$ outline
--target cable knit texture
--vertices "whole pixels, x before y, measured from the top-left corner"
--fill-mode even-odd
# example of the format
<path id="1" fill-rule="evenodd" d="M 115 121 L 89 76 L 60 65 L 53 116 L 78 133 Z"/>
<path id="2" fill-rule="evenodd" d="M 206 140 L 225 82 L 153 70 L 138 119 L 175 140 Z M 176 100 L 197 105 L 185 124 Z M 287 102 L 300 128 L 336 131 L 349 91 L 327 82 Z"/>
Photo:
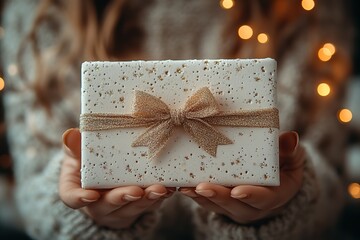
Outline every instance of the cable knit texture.
<path id="1" fill-rule="evenodd" d="M 19 75 L 4 75 L 8 85 L 5 97 L 6 116 L 9 142 L 14 163 L 17 185 L 15 192 L 17 207 L 26 230 L 35 239 L 173 239 L 191 239 L 195 237 L 203 239 L 316 239 L 323 236 L 326 229 L 334 224 L 342 205 L 342 193 L 341 182 L 334 169 L 341 160 L 342 144 L 337 144 L 336 139 L 342 139 L 345 133 L 334 117 L 334 110 L 342 103 L 337 99 L 322 105 L 300 104 L 306 101 L 314 101 L 314 83 L 303 74 L 307 66 L 309 51 L 303 51 L 318 35 L 308 34 L 305 26 L 299 39 L 290 46 L 283 58 L 278 71 L 280 117 L 282 130 L 301 130 L 307 153 L 303 184 L 300 191 L 284 208 L 278 215 L 258 225 L 239 225 L 222 216 L 201 209 L 190 199 L 178 194 L 167 200 L 159 211 L 146 215 L 137 221 L 131 229 L 116 231 L 98 226 L 80 211 L 71 209 L 64 205 L 59 198 L 57 185 L 62 157 L 61 136 L 65 129 L 77 126 L 80 109 L 79 69 L 74 74 L 73 85 L 67 86 L 69 90 L 64 100 L 52 105 L 52 116 L 47 115 L 44 109 L 35 104 L 35 94 L 28 89 Z M 140 22 L 146 34 L 143 43 L 143 59 L 166 59 L 227 58 L 231 48 L 238 39 L 222 37 L 225 28 L 230 22 L 228 14 L 218 6 L 218 1 L 203 0 L 187 1 L 154 0 L 151 5 L 147 5 Z M 12 0 L 6 2 L 3 23 L 6 31 L 1 50 L 1 59 L 5 69 L 16 62 L 16 55 L 21 41 L 30 27 L 38 2 L 37 0 Z M 42 47 L 48 46 L 56 39 L 51 31 L 44 29 L 40 34 Z M 31 55 L 26 52 L 24 59 L 24 70 L 29 77 L 34 73 L 34 62 Z M 344 49 L 347 43 L 338 33 L 337 46 Z M 318 1 L 317 8 L 333 6 L 335 1 L 327 1 L 326 5 Z M 310 122 L 307 111 L 315 116 Z M 331 147 L 331 155 L 326 153 Z M 322 117 L 316 117 L 319 111 Z M 324 136 L 328 138 L 324 145 Z"/>

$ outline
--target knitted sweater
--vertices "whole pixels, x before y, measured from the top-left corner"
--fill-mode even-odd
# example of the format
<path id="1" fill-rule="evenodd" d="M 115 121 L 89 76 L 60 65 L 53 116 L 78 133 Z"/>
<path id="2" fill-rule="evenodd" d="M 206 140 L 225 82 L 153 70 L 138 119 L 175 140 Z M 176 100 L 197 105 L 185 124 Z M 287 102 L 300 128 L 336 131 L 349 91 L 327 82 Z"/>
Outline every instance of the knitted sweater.
<path id="1" fill-rule="evenodd" d="M 301 132 L 301 142 L 306 150 L 306 162 L 302 187 L 295 197 L 285 206 L 281 213 L 265 221 L 252 225 L 240 225 L 222 216 L 206 211 L 198 206 L 190 199 L 178 194 L 166 200 L 159 210 L 142 217 L 130 229 L 114 230 L 98 226 L 81 211 L 68 208 L 60 199 L 58 193 L 58 181 L 63 152 L 61 146 L 61 137 L 64 130 L 77 126 L 80 112 L 80 69 L 74 73 L 73 85 L 69 85 L 66 97 L 52 106 L 52 114 L 48 115 L 43 107 L 35 104 L 36 96 L 17 74 L 6 74 L 7 88 L 4 98 L 8 137 L 14 164 L 16 183 L 14 198 L 25 231 L 35 239 L 195 239 L 314 239 L 324 235 L 335 222 L 342 206 L 342 183 L 337 170 L 341 169 L 343 142 L 346 133 L 336 119 L 335 114 L 341 102 L 341 94 L 336 94 L 328 101 L 316 102 L 315 82 L 308 78 L 316 74 L 308 72 L 308 60 L 312 58 L 309 44 L 318 38 L 318 34 L 310 34 L 309 23 L 304 23 L 303 34 L 286 50 L 278 67 L 278 96 L 281 130 L 295 130 Z M 231 39 L 225 44 L 221 35 L 229 21 L 227 12 L 220 8 L 217 1 L 202 0 L 192 1 L 173 1 L 157 0 L 146 6 L 140 23 L 146 33 L 142 46 L 142 55 L 144 59 L 182 59 L 227 58 L 231 43 Z M 16 55 L 22 39 L 29 29 L 38 3 L 38 0 L 12 0 L 7 2 L 3 16 L 3 22 L 6 32 L 1 51 L 1 59 L 5 69 L 16 62 Z M 40 33 L 43 46 L 48 46 L 56 39 L 51 29 L 43 29 Z M 25 55 L 24 70 L 29 77 L 33 74 L 34 62 L 31 55 Z M 346 49 L 348 43 L 341 38 L 341 34 L 334 35 L 339 51 Z M 336 1 L 327 1 L 326 5 L 318 1 L 317 8 L 332 8 Z"/>

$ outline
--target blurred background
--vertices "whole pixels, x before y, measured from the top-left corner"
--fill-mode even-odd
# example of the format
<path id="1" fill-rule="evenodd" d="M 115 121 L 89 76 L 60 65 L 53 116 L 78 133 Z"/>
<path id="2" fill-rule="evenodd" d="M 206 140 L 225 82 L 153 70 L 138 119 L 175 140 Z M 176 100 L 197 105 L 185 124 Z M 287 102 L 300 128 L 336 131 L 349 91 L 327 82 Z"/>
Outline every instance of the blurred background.
<path id="1" fill-rule="evenodd" d="M 347 14 L 352 25 L 350 26 L 343 26 L 344 31 L 354 31 L 354 48 L 352 54 L 352 66 L 351 75 L 348 80 L 346 100 L 342 108 L 338 109 L 337 115 L 333 117 L 338 119 L 340 125 L 345 125 L 351 132 L 347 140 L 347 156 L 345 166 L 347 172 L 346 189 L 345 195 L 348 202 L 344 210 L 340 220 L 341 230 L 337 239 L 360 239 L 360 233 L 358 229 L 360 216 L 360 105 L 360 47 L 358 43 L 360 43 L 360 1 L 356 0 L 348 0 Z M 6 70 L 10 76 L 18 74 L 18 70 L 16 64 L 11 65 L 4 68 L 0 62 L 0 181 L 13 184 L 13 180 L 12 163 L 6 138 L 6 127 L 4 120 L 6 113 L 3 108 L 2 96 L 7 82 L 2 75 Z M 314 55 L 314 62 L 327 66 L 333 66 L 334 62 L 342 60 L 336 57 L 337 45 L 324 37 L 323 44 Z M 255 33 L 250 25 L 240 25 L 238 31 L 239 41 L 253 41 L 266 46 L 269 36 L 265 33 Z M 316 89 L 318 96 L 318 101 L 324 101 L 324 99 L 331 97 L 332 92 L 336 86 L 331 79 L 325 79 L 319 82 Z M 27 239 L 27 237 L 8 226 L 4 226 L 0 225 L 0 239 Z M 312 14 L 316 13 L 316 0 L 298 0 L 298 6 L 303 12 L 303 14 Z M 236 4 L 236 0 L 214 0 L 219 2 L 219 7 L 226 11 L 231 8 Z M 5 192 L 9 190 L 0 188 L 0 196 L 11 197 L 11 192 Z M 3 28 L 0 21 L 0 42 L 6 33 L 6 29 Z M 1 207 L 1 199 L 0 201 L 0 210 L 6 215 L 7 208 Z M 4 2 L 0 0 L 0 17 Z M 331 16 L 328 16 L 329 28 L 331 29 Z M 12 218 L 10 211 L 8 218 Z M 316 79 L 308 79 L 311 81 Z"/>

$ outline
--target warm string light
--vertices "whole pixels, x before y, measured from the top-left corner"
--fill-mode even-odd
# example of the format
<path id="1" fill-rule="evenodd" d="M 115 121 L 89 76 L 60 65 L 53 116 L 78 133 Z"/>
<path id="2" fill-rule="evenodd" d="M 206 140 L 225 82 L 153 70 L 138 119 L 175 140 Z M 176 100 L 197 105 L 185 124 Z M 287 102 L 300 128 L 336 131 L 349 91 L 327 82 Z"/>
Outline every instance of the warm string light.
<path id="1" fill-rule="evenodd" d="M 238 31 L 238 35 L 241 39 L 246 40 L 251 39 L 254 33 L 253 29 L 248 25 L 243 25 L 239 27 Z M 268 42 L 269 38 L 267 34 L 265 33 L 261 33 L 257 35 L 257 38 L 258 42 L 263 44 Z"/>
<path id="2" fill-rule="evenodd" d="M 325 62 L 329 61 L 335 53 L 336 51 L 336 47 L 331 43 L 326 43 L 318 50 L 317 55 L 320 61 Z M 352 114 L 350 110 L 348 109 L 341 109 L 338 113 L 338 120 L 343 123 L 345 123 L 350 122 L 352 118 Z M 331 91 L 330 85 L 326 83 L 319 83 L 317 87 L 317 92 L 321 97 L 325 97 L 329 95 Z M 301 5 L 304 10 L 309 11 L 314 9 L 315 5 L 315 1 L 313 0 L 302 0 Z"/>
<path id="3" fill-rule="evenodd" d="M 336 48 L 333 43 L 327 42 L 318 50 L 317 55 L 320 61 L 325 62 L 329 61 L 336 52 Z M 248 40 L 252 38 L 254 32 L 251 26 L 247 25 L 243 25 L 238 28 L 238 36 L 244 40 Z M 331 86 L 327 83 L 323 82 L 317 85 L 317 92 L 319 96 L 324 97 L 328 96 L 331 92 Z M 352 117 L 352 112 L 348 109 L 341 109 L 338 113 L 338 120 L 343 123 L 351 122 Z M 315 0 L 302 0 L 301 5 L 304 10 L 309 11 L 315 8 Z M 234 5 L 234 0 L 220 0 L 220 6 L 225 9 L 231 9 Z M 262 44 L 269 42 L 269 36 L 265 33 L 259 33 L 257 36 L 257 41 Z"/>
<path id="4" fill-rule="evenodd" d="M 234 0 L 220 0 L 220 6 L 225 9 L 231 9 L 235 4 Z"/>
<path id="5" fill-rule="evenodd" d="M 335 53 L 336 52 L 336 48 L 334 44 L 329 42 L 327 42 L 319 49 L 317 54 L 320 61 L 325 62 L 329 61 Z M 352 119 L 352 112 L 348 109 L 342 109 L 338 111 L 337 117 L 340 123 L 347 123 L 351 121 Z M 327 83 L 320 83 L 317 87 L 317 92 L 321 97 L 325 97 L 329 95 L 331 91 L 331 86 Z"/>
<path id="6" fill-rule="evenodd" d="M 356 183 L 351 183 L 348 187 L 348 192 L 350 195 L 352 197 L 356 199 L 360 199 L 360 184 Z"/>

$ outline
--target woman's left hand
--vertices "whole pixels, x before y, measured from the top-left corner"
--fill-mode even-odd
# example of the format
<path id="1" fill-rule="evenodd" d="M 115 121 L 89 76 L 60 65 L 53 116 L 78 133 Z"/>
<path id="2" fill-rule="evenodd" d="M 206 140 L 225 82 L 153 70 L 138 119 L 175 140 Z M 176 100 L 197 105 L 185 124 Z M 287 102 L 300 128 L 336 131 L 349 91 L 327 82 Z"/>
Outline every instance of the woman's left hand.
<path id="1" fill-rule="evenodd" d="M 279 136 L 280 160 L 280 179 L 281 185 L 276 187 L 245 185 L 237 186 L 233 188 L 229 188 L 219 185 L 208 183 L 201 183 L 195 188 L 180 188 L 180 192 L 191 198 L 204 208 L 210 211 L 227 216 L 237 223 L 244 224 L 252 223 L 269 217 L 274 215 L 280 211 L 282 207 L 294 197 L 301 187 L 302 183 L 305 152 L 303 148 L 299 143 L 299 138 L 297 132 L 285 132 Z"/>

